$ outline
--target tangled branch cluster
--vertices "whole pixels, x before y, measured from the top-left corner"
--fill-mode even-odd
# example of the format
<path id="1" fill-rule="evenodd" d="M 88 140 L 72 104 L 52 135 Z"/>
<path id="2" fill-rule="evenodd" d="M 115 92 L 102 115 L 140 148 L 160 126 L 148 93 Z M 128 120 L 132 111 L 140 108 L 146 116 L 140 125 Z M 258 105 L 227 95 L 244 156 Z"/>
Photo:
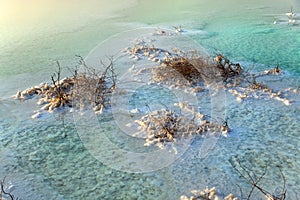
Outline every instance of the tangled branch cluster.
<path id="1" fill-rule="evenodd" d="M 262 182 L 266 175 L 268 170 L 268 165 L 265 166 L 262 172 L 256 172 L 252 169 L 250 169 L 243 165 L 239 159 L 230 159 L 230 163 L 237 174 L 242 178 L 251 186 L 249 190 L 247 195 L 245 197 L 241 187 L 237 184 L 240 189 L 240 198 L 249 200 L 253 199 L 253 195 L 255 190 L 261 193 L 268 200 L 285 200 L 287 197 L 286 179 L 284 175 L 280 166 L 277 166 L 279 170 L 281 179 L 282 179 L 282 184 L 281 188 L 277 188 L 274 192 L 271 192 L 264 187 Z M 221 198 L 217 195 L 216 188 L 214 187 L 210 189 L 206 188 L 204 191 L 194 190 L 190 191 L 193 195 L 189 197 L 185 196 L 186 195 L 181 196 L 180 200 L 217 200 Z M 239 199 L 232 194 L 230 194 L 223 198 L 223 200 L 237 200 Z M 276 182 L 276 183 L 280 183 L 280 180 Z M 298 199 L 297 195 L 295 199 Z"/>
<path id="2" fill-rule="evenodd" d="M 99 72 L 96 70 L 87 66 L 84 61 L 81 56 L 79 64 L 84 68 L 83 72 L 78 73 L 76 69 L 72 77 L 68 77 L 61 80 L 61 68 L 58 62 L 58 69 L 57 73 L 51 76 L 51 84 L 45 83 L 38 86 L 26 89 L 22 92 L 18 91 L 14 98 L 21 100 L 27 100 L 37 96 L 39 97 L 37 104 L 41 106 L 40 110 L 42 111 L 45 110 L 51 112 L 62 107 L 71 107 L 82 108 L 88 105 L 92 106 L 96 112 L 102 112 L 103 108 L 109 105 L 109 99 L 108 97 L 115 88 L 116 80 L 116 75 L 114 71 L 113 61 L 111 58 L 109 65 L 106 66 L 104 72 Z M 39 112 L 32 116 L 38 118 Z"/>
<path id="3" fill-rule="evenodd" d="M 239 102 L 245 99 L 252 98 L 260 99 L 271 98 L 283 103 L 288 106 L 291 104 L 291 100 L 286 97 L 289 92 L 297 92 L 299 91 L 290 89 L 285 91 L 277 91 L 264 84 L 257 81 L 258 78 L 264 76 L 269 76 L 282 74 L 283 72 L 278 66 L 272 69 L 256 73 L 250 73 L 243 68 L 239 63 L 234 63 L 224 56 L 219 54 L 214 57 L 207 57 L 199 55 L 196 51 L 185 52 L 177 49 L 172 49 L 172 51 L 164 50 L 166 49 L 157 48 L 153 45 L 147 45 L 145 41 L 140 40 L 133 48 L 128 48 L 125 52 L 137 61 L 146 58 L 151 61 L 158 63 L 156 67 L 151 68 L 152 74 L 151 81 L 161 84 L 169 85 L 171 87 L 180 88 L 184 87 L 187 91 L 191 91 L 197 93 L 205 91 L 205 86 L 217 83 L 229 92 L 233 94 Z M 139 74 L 149 71 L 146 69 L 141 69 L 136 73 Z"/>
<path id="4" fill-rule="evenodd" d="M 209 121 L 207 116 L 193 110 L 186 102 L 181 102 L 175 105 L 180 107 L 182 112 L 179 114 L 173 111 L 167 109 L 155 111 L 151 112 L 140 119 L 135 121 L 139 126 L 139 130 L 146 134 L 146 141 L 145 146 L 155 145 L 161 148 L 166 144 L 170 142 L 176 142 L 177 139 L 183 138 L 187 136 L 195 135 L 216 134 L 220 133 L 226 136 L 229 132 L 229 128 L 226 122 L 222 124 L 216 121 Z"/>
<path id="5" fill-rule="evenodd" d="M 280 175 L 282 179 L 282 189 L 279 191 L 274 192 L 270 192 L 260 185 L 263 179 L 267 173 L 268 167 L 267 165 L 264 167 L 263 172 L 259 175 L 251 170 L 244 166 L 239 159 L 234 160 L 232 159 L 231 158 L 230 162 L 233 168 L 247 183 L 251 185 L 251 187 L 250 192 L 249 190 L 246 200 L 250 200 L 254 191 L 257 190 L 265 196 L 267 200 L 285 200 L 286 198 L 286 191 L 287 193 L 286 184 L 286 179 L 284 175 L 280 166 L 278 166 L 279 172 L 280 170 Z M 243 198 L 243 193 L 241 189 L 241 195 Z"/>

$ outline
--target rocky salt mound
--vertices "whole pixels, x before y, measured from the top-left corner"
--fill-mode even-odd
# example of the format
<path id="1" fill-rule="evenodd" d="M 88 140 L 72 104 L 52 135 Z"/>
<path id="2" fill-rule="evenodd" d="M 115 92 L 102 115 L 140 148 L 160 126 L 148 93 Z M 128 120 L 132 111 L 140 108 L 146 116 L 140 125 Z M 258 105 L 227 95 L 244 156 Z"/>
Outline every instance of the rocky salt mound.
<path id="1" fill-rule="evenodd" d="M 189 136 L 198 135 L 202 136 L 211 135 L 215 135 L 220 134 L 226 137 L 230 129 L 229 128 L 227 122 L 209 121 L 213 120 L 207 116 L 200 113 L 194 110 L 188 103 L 184 102 L 179 102 L 174 105 L 180 108 L 180 112 L 178 112 L 166 109 L 153 111 L 144 116 L 139 120 L 134 121 L 138 124 L 138 129 L 141 131 L 136 135 L 142 136 L 146 138 L 145 146 L 155 145 L 160 148 L 164 148 L 166 144 L 172 143 Z"/>
<path id="2" fill-rule="evenodd" d="M 214 187 L 210 189 L 206 188 L 206 189 L 201 191 L 199 190 L 193 190 L 191 191 L 192 195 L 189 197 L 184 195 L 180 197 L 180 200 L 222 200 L 220 199 L 227 200 L 237 200 L 239 199 L 232 194 L 230 194 L 223 198 L 220 197 L 220 195 L 218 195 L 215 187 Z"/>
<path id="3" fill-rule="evenodd" d="M 81 110 L 85 109 L 87 107 L 92 108 L 97 113 L 102 113 L 103 109 L 109 106 L 110 102 L 110 96 L 115 88 L 115 83 L 116 77 L 113 66 L 113 62 L 111 59 L 109 65 L 105 68 L 104 72 L 99 72 L 92 68 L 86 66 L 82 58 L 81 57 L 80 63 L 84 68 L 84 72 L 78 73 L 76 70 L 73 76 L 65 78 L 61 80 L 60 77 L 61 69 L 58 63 L 58 72 L 51 77 L 51 83 L 43 83 L 38 86 L 29 88 L 23 91 L 19 91 L 12 97 L 21 101 L 25 101 L 36 97 L 37 103 L 41 108 L 33 114 L 31 118 L 39 118 L 45 111 L 51 113 L 63 109 L 70 108 L 70 111 L 75 108 Z"/>

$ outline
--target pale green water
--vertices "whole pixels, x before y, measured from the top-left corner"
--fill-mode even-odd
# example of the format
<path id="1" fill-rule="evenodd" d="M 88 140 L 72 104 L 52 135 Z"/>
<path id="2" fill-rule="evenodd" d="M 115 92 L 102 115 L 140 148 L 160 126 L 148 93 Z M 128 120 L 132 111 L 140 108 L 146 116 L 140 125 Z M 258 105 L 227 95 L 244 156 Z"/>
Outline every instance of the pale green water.
<path id="1" fill-rule="evenodd" d="M 98 44 L 112 35 L 127 30 L 143 27 L 168 27 L 182 25 L 188 35 L 212 53 L 221 52 L 233 60 L 244 63 L 250 68 L 253 64 L 256 70 L 279 64 L 286 72 L 289 81 L 283 81 L 279 78 L 273 85 L 299 83 L 300 69 L 300 26 L 273 25 L 274 18 L 268 14 L 281 14 L 287 12 L 292 4 L 294 12 L 300 12 L 300 3 L 296 1 L 255 1 L 247 2 L 233 1 L 198 1 L 194 0 L 182 1 L 149 1 L 125 2 L 121 1 L 53 2 L 38 3 L 33 1 L 14 10 L 20 2 L 14 0 L 7 6 L 2 0 L 0 3 L 13 11 L 1 12 L 0 29 L 0 159 L 0 178 L 6 175 L 15 185 L 15 194 L 26 199 L 176 199 L 194 189 L 217 186 L 221 193 L 240 193 L 236 183 L 243 188 L 248 187 L 232 169 L 229 160 L 239 156 L 246 164 L 254 169 L 261 170 L 268 160 L 270 168 L 265 185 L 271 191 L 280 186 L 275 165 L 281 165 L 287 178 L 288 199 L 295 199 L 295 191 L 300 190 L 300 152 L 299 119 L 300 113 L 299 100 L 296 99 L 292 106 L 287 107 L 273 101 L 250 101 L 240 104 L 233 103 L 229 94 L 226 109 L 228 121 L 233 130 L 229 138 L 221 138 L 205 159 L 199 159 L 199 150 L 201 139 L 195 140 L 188 151 L 172 165 L 154 172 L 136 174 L 114 170 L 102 164 L 86 150 L 77 134 L 72 115 L 66 115 L 64 125 L 60 115 L 40 121 L 30 119 L 32 110 L 38 109 L 33 102 L 23 103 L 16 102 L 8 98 L 19 89 L 38 84 L 49 79 L 55 68 L 55 61 L 59 60 L 63 66 L 71 66 L 76 63 L 75 54 L 85 56 Z M 117 125 L 107 116 L 102 125 L 107 134 L 118 135 Z M 126 142 L 134 143 L 131 138 L 114 139 L 121 147 L 130 148 Z M 198 102 L 205 102 L 205 97 Z"/>

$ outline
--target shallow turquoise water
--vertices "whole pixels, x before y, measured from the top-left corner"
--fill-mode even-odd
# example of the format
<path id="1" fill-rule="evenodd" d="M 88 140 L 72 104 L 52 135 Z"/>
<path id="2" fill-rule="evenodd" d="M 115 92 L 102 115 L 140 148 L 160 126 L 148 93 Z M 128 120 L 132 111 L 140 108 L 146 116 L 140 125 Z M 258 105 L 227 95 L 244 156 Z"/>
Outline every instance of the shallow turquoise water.
<path id="1" fill-rule="evenodd" d="M 22 31 L 16 31 L 19 24 L 12 21 L 1 22 L 0 59 L 0 161 L 0 178 L 5 176 L 14 186 L 14 194 L 25 199 L 176 199 L 194 189 L 216 186 L 220 193 L 240 193 L 237 183 L 245 190 L 249 186 L 233 171 L 230 161 L 239 158 L 249 167 L 260 172 L 266 164 L 270 166 L 264 184 L 271 191 L 280 186 L 277 165 L 281 166 L 287 179 L 288 199 L 295 199 L 295 191 L 299 191 L 300 179 L 300 151 L 299 120 L 300 104 L 297 95 L 291 97 L 294 101 L 290 108 L 271 100 L 249 101 L 238 104 L 228 93 L 226 97 L 226 115 L 232 131 L 228 138 L 220 138 L 205 158 L 201 157 L 199 150 L 203 142 L 202 138 L 196 138 L 185 153 L 170 165 L 152 172 L 142 173 L 132 173 L 114 169 L 101 163 L 84 146 L 76 130 L 72 114 L 55 115 L 43 120 L 33 120 L 30 116 L 37 108 L 33 101 L 26 103 L 17 102 L 9 98 L 15 91 L 47 81 L 55 68 L 55 61 L 59 60 L 63 66 L 71 66 L 76 63 L 75 54 L 86 56 L 96 45 L 114 34 L 140 27 L 165 27 L 172 30 L 172 26 L 182 25 L 187 32 L 183 33 L 204 47 L 211 53 L 221 53 L 253 70 L 258 70 L 278 65 L 285 70 L 287 79 L 278 77 L 271 84 L 277 87 L 299 85 L 300 67 L 300 26 L 280 25 L 273 24 L 275 14 L 281 14 L 289 11 L 291 4 L 295 12 L 300 11 L 300 4 L 295 1 L 255 1 L 249 2 L 225 1 L 170 1 L 158 1 L 130 3 L 132 7 L 109 11 L 105 16 L 99 15 L 96 8 L 104 5 L 95 1 L 72 6 L 68 3 L 62 5 L 61 11 L 69 11 L 55 16 L 50 12 L 39 20 L 34 17 L 23 22 Z M 101 118 L 101 128 L 119 147 L 133 151 L 142 151 L 140 142 L 123 134 L 113 120 L 110 114 Z M 146 102 L 149 90 L 145 93 L 141 87 L 132 98 L 132 105 L 139 107 Z M 210 97 L 198 97 L 199 107 L 209 114 Z M 153 97 L 161 98 L 161 93 L 153 91 Z M 166 103 L 170 100 L 162 98 Z M 261 198 L 257 193 L 255 198 Z M 65 69 L 64 74 L 70 73 Z"/>

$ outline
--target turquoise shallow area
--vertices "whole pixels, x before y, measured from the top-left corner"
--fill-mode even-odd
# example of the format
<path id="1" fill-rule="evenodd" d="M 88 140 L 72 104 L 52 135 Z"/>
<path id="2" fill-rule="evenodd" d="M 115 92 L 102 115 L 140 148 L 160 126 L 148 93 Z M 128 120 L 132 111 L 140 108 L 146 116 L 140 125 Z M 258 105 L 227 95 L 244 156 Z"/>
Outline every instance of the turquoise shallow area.
<path id="1" fill-rule="evenodd" d="M 272 191 L 282 186 L 279 172 L 277 166 L 281 166 L 287 181 L 288 199 L 294 200 L 300 184 L 300 135 L 300 109 L 299 94 L 291 94 L 292 104 L 287 106 L 273 100 L 247 100 L 239 104 L 228 92 L 222 100 L 226 105 L 226 118 L 232 130 L 227 138 L 219 138 L 217 142 L 204 158 L 199 149 L 204 143 L 203 138 L 194 138 L 189 147 L 179 158 L 169 165 L 148 173 L 135 173 L 114 169 L 99 161 L 85 147 L 77 131 L 72 113 L 60 113 L 41 119 L 31 119 L 32 111 L 38 109 L 33 99 L 28 102 L 19 102 L 9 98 L 19 90 L 47 81 L 56 68 L 55 61 L 60 61 L 64 75 L 70 74 L 67 68 L 76 65 L 76 54 L 87 56 L 92 49 L 112 35 L 137 28 L 148 27 L 172 29 L 173 26 L 181 25 L 185 31 L 182 35 L 192 38 L 197 44 L 202 46 L 211 54 L 222 53 L 233 61 L 242 63 L 247 70 L 258 71 L 279 65 L 286 73 L 282 76 L 276 76 L 264 81 L 276 89 L 300 86 L 300 25 L 273 24 L 275 17 L 284 17 L 284 13 L 289 11 L 292 4 L 294 12 L 300 13 L 300 5 L 298 1 L 273 1 L 269 0 L 245 2 L 235 0 L 221 1 L 195 0 L 177 1 L 123 1 L 118 7 L 115 2 L 89 0 L 85 2 L 68 3 L 39 5 L 31 18 L 15 21 L 15 14 L 9 14 L 0 21 L 0 178 L 6 176 L 7 182 L 13 184 L 14 194 L 25 199 L 177 199 L 184 194 L 189 194 L 190 190 L 216 186 L 218 191 L 223 195 L 230 193 L 240 194 L 239 186 L 246 192 L 250 186 L 233 171 L 232 164 L 239 158 L 244 165 L 258 173 L 262 171 L 265 165 L 269 166 L 266 178 L 263 183 L 268 190 Z M 136 90 L 130 99 L 129 110 L 139 107 L 143 112 L 148 110 L 144 103 L 163 104 L 171 109 L 174 100 L 172 91 L 158 87 L 147 85 Z M 140 137 L 138 140 L 121 132 L 109 111 L 98 119 L 101 123 L 101 129 L 110 140 L 121 148 L 131 151 L 144 152 Z M 210 115 L 211 101 L 210 93 L 203 96 L 197 96 L 200 110 Z M 42 15 L 36 10 L 44 10 L 47 5 L 52 11 Z M 264 199 L 257 191 L 252 199 Z M 132 66 L 123 66 L 122 72 Z M 57 8 L 57 13 L 51 12 Z"/>
<path id="2" fill-rule="evenodd" d="M 299 64 L 299 43 L 298 39 L 300 35 L 298 27 L 277 27 L 273 25 L 265 24 L 242 24 L 239 26 L 230 28 L 226 30 L 221 30 L 216 37 L 212 37 L 204 41 L 203 45 L 213 48 L 216 52 L 220 52 L 235 60 L 237 59 L 254 63 L 261 63 L 267 66 L 274 66 L 278 65 L 285 69 L 299 74 L 300 65 Z"/>
<path id="3" fill-rule="evenodd" d="M 10 131 L 6 130 L 4 134 L 10 134 L 13 141 L 1 140 L 3 150 L 2 154 L 5 155 L 5 151 L 9 151 L 9 158 L 1 158 L 6 162 L 5 167 L 1 169 L 1 174 L 5 173 L 8 178 L 14 182 L 19 182 L 17 194 L 21 196 L 25 199 L 79 199 L 83 198 L 92 199 L 104 198 L 125 199 L 136 199 L 153 197 L 159 197 L 164 183 L 154 174 L 133 174 L 115 171 L 103 165 L 97 160 L 86 150 L 77 134 L 73 124 L 62 124 L 61 121 L 55 121 L 50 124 L 48 120 L 47 122 L 41 122 L 38 127 L 31 125 L 29 127 L 27 123 L 17 130 Z M 26 193 L 22 192 L 30 187 L 32 187 L 30 191 Z"/>

